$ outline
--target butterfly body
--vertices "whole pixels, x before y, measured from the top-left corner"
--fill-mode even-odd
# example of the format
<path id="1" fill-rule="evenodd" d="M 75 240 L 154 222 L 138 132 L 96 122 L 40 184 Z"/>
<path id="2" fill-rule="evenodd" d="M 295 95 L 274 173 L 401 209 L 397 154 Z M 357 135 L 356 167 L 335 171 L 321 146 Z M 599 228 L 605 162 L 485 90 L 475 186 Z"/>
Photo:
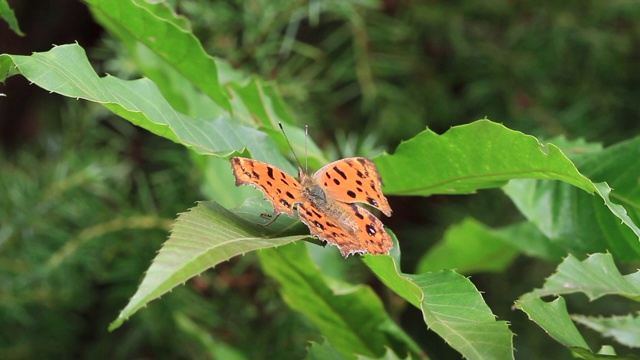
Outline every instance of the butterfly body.
<path id="1" fill-rule="evenodd" d="M 231 162 L 236 180 L 236 185 L 249 184 L 259 189 L 274 206 L 274 213 L 284 213 L 294 217 L 294 206 L 298 203 L 297 212 L 302 222 L 309 227 L 311 234 L 338 247 L 344 256 L 355 253 L 387 254 L 392 246 L 392 241 L 380 220 L 367 210 L 357 205 L 358 202 L 365 203 L 377 208 L 387 215 L 391 216 L 391 209 L 381 190 L 381 180 L 374 163 L 365 158 L 349 158 L 336 161 L 325 166 L 311 177 L 299 168 L 298 180 L 274 166 L 252 159 L 233 157 Z"/>

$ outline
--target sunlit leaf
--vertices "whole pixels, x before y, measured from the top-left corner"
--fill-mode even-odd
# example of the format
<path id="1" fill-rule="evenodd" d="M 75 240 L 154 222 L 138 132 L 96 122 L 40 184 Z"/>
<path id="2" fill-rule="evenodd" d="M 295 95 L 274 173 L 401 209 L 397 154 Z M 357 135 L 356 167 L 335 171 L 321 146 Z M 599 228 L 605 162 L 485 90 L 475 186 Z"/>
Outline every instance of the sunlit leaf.
<path id="1" fill-rule="evenodd" d="M 299 236 L 271 237 L 269 229 L 248 221 L 212 202 L 201 202 L 196 207 L 185 213 L 179 215 L 173 227 L 170 237 L 160 250 L 146 274 L 137 291 L 115 321 L 110 326 L 110 330 L 117 328 L 129 317 L 149 302 L 159 297 L 193 277 L 214 266 L 233 257 L 255 250 L 279 246 L 298 240 L 305 236 Z"/>
<path id="2" fill-rule="evenodd" d="M 421 309 L 426 325 L 440 336 L 452 347 L 458 351 L 467 359 L 485 359 L 489 358 L 504 359 L 513 359 L 512 333 L 504 321 L 497 321 L 475 286 L 465 277 L 450 270 L 416 275 L 404 274 L 399 271 L 397 263 L 391 256 L 371 256 L 364 256 L 364 261 L 387 286 L 406 300 Z"/>
<path id="3" fill-rule="evenodd" d="M 427 196 L 433 194 L 461 194 L 472 193 L 479 189 L 504 186 L 509 180 L 519 178 L 529 178 L 561 180 L 591 193 L 596 190 L 592 183 L 578 171 L 570 160 L 553 144 L 542 145 L 535 137 L 511 130 L 502 125 L 485 120 L 480 120 L 470 124 L 454 127 L 442 135 L 438 135 L 428 129 L 413 138 L 400 144 L 392 155 L 387 154 L 377 157 L 375 161 L 385 182 L 384 192 L 391 195 L 416 195 Z"/>

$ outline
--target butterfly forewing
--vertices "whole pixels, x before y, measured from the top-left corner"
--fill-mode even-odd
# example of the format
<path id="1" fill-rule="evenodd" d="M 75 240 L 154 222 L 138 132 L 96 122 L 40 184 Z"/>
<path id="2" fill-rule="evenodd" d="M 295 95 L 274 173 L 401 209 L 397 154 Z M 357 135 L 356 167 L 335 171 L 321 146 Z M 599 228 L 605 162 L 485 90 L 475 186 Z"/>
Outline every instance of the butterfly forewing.
<path id="1" fill-rule="evenodd" d="M 301 186 L 296 179 L 276 167 L 256 160 L 238 157 L 231 158 L 232 167 L 236 180 L 236 185 L 246 184 L 250 184 L 262 191 L 265 196 L 274 206 L 274 213 L 285 213 L 292 217 L 294 216 L 293 208 L 295 203 L 301 202 L 303 198 Z"/>
<path id="2" fill-rule="evenodd" d="M 324 189 L 328 196 L 338 201 L 349 203 L 359 202 L 368 204 L 378 209 L 388 216 L 391 216 L 392 211 L 385 196 L 383 194 L 381 188 L 382 183 L 381 178 L 374 163 L 368 159 L 360 157 L 354 157 L 336 161 L 325 166 L 313 175 L 314 181 L 320 185 Z"/>

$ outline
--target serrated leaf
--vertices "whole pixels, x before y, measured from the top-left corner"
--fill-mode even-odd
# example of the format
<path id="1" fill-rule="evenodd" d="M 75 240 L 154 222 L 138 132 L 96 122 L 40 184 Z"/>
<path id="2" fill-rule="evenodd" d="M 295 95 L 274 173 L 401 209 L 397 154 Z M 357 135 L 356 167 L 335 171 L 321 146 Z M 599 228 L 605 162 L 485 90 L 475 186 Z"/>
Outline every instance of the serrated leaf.
<path id="1" fill-rule="evenodd" d="M 222 109 L 231 110 L 228 98 L 218 79 L 218 72 L 214 59 L 206 53 L 199 41 L 190 31 L 188 21 L 184 18 L 179 17 L 164 3 L 155 3 L 137 0 L 129 1 L 87 0 L 86 2 L 93 13 L 115 33 L 119 34 L 121 39 L 130 37 L 143 44 L 175 68 L 194 85 L 214 100 Z"/>
<path id="2" fill-rule="evenodd" d="M 513 359 L 512 333 L 504 321 L 497 321 L 473 284 L 465 277 L 450 270 L 416 275 L 404 274 L 400 272 L 396 261 L 390 256 L 369 256 L 363 256 L 363 260 L 386 285 L 404 299 L 421 309 L 426 325 L 440 336 L 451 346 L 462 354 L 466 359 Z"/>
<path id="3" fill-rule="evenodd" d="M 640 302 L 640 272 L 622 276 L 614 263 L 612 254 L 592 254 L 582 262 L 570 254 L 558 267 L 557 271 L 546 280 L 544 286 L 522 296 L 521 298 L 540 297 L 581 292 L 588 296 L 591 301 L 606 295 L 618 295 Z"/>
<path id="4" fill-rule="evenodd" d="M 516 303 L 516 307 L 527 313 L 530 319 L 540 326 L 556 340 L 582 356 L 589 354 L 588 358 L 599 358 L 593 354 L 573 323 L 568 313 L 564 299 L 561 297 L 550 303 L 543 302 L 540 298 L 545 296 L 567 294 L 580 292 L 586 294 L 591 301 L 606 295 L 616 295 L 625 297 L 640 302 L 640 272 L 622 276 L 615 265 L 611 254 L 593 254 L 583 261 L 577 260 L 574 256 L 570 255 L 559 265 L 557 271 L 547 279 L 541 289 L 536 289 L 520 297 Z"/>
<path id="5" fill-rule="evenodd" d="M 448 269 L 455 269 L 459 272 L 465 274 L 484 271 L 495 272 L 503 271 L 515 258 L 519 252 L 487 227 L 474 219 L 468 218 L 449 228 L 446 232 L 442 241 L 431 248 L 427 254 L 421 258 L 417 268 L 418 273 Z"/>
<path id="6" fill-rule="evenodd" d="M 566 304 L 564 298 L 560 297 L 550 302 L 545 302 L 536 297 L 527 297 L 519 299 L 516 303 L 516 307 L 526 313 L 532 321 L 536 322 L 541 327 L 552 337 L 557 341 L 567 347 L 579 347 L 589 350 L 588 345 L 573 323 L 567 311 Z"/>
<path id="7" fill-rule="evenodd" d="M 304 238 L 303 236 L 269 237 L 270 230 L 253 222 L 249 222 L 222 207 L 214 202 L 200 202 L 196 207 L 179 215 L 174 225 L 170 236 L 157 255 L 137 291 L 115 321 L 109 326 L 110 331 L 117 328 L 129 317 L 149 302 L 157 298 L 205 270 L 231 258 L 255 250 L 279 246 Z"/>
<path id="8" fill-rule="evenodd" d="M 280 282 L 282 295 L 289 306 L 308 317 L 320 330 L 323 335 L 340 354 L 347 358 L 355 358 L 355 354 L 377 357 L 384 355 L 384 345 L 391 346 L 387 333 L 390 328 L 400 331 L 389 318 L 380 300 L 369 287 L 360 285 L 355 286 L 327 279 L 311 260 L 306 247 L 298 243 L 276 249 L 265 250 L 258 253 L 264 272 Z"/>
<path id="9" fill-rule="evenodd" d="M 235 123 L 229 114 L 218 114 L 216 119 L 191 118 L 174 110 L 160 93 L 155 85 L 147 79 L 127 81 L 109 76 L 101 78 L 94 72 L 82 48 L 75 44 L 55 47 L 47 52 L 34 54 L 30 56 L 0 55 L 0 81 L 4 81 L 7 75 L 19 73 L 42 88 L 68 97 L 84 99 L 101 104 L 118 115 L 154 133 L 189 147 L 201 154 L 215 154 L 219 156 L 227 156 L 237 150 L 247 148 L 255 158 L 271 163 L 291 173 L 296 169 L 284 158 L 271 138 L 257 130 Z"/>
<path id="10" fill-rule="evenodd" d="M 634 355 L 620 355 L 622 356 L 598 354 L 592 352 L 582 336 L 577 329 L 569 316 L 564 298 L 560 297 L 550 302 L 545 302 L 537 297 L 522 298 L 516 302 L 515 306 L 527 314 L 529 318 L 541 327 L 554 339 L 565 346 L 573 353 L 584 359 L 589 359 L 634 360 L 639 358 Z"/>
<path id="11" fill-rule="evenodd" d="M 603 335 L 614 339 L 619 343 L 629 347 L 640 348 L 640 317 L 631 314 L 624 316 L 599 317 L 579 315 L 572 315 L 571 318 L 576 322 L 586 326 L 598 332 Z"/>
<path id="12" fill-rule="evenodd" d="M 535 137 L 511 130 L 502 125 L 486 120 L 480 120 L 470 124 L 453 127 L 442 135 L 438 135 L 429 130 L 424 131 L 413 138 L 400 144 L 393 155 L 385 154 L 374 159 L 385 182 L 384 192 L 391 195 L 416 195 L 427 196 L 433 194 L 463 194 L 472 193 L 479 189 L 503 186 L 508 181 L 515 178 L 528 178 L 561 180 L 589 192 L 596 191 L 592 183 L 577 170 L 571 161 L 553 144 L 542 145 Z"/>
<path id="13" fill-rule="evenodd" d="M 556 182 L 535 180 L 513 180 L 504 189 L 522 213 L 533 223 L 552 241 L 576 254 L 584 254 L 605 251 L 609 251 L 621 260 L 637 260 L 640 256 L 640 229 L 634 221 L 639 220 L 640 197 L 637 184 L 640 168 L 636 160 L 640 153 L 640 137 L 618 144 L 598 152 L 593 152 L 576 157 L 576 164 L 589 176 L 598 181 L 605 180 L 610 181 L 616 189 L 616 193 L 611 193 L 611 188 L 605 183 L 595 183 L 594 187 L 599 197 L 594 197 L 566 184 Z"/>

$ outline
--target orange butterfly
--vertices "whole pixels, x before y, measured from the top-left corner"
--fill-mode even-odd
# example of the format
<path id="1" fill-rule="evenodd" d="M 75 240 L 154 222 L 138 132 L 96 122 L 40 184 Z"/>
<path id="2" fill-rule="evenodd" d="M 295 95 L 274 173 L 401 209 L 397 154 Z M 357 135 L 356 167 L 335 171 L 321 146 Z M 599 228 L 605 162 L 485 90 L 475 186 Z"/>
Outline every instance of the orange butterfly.
<path id="1" fill-rule="evenodd" d="M 333 162 L 323 167 L 311 177 L 299 167 L 298 182 L 293 177 L 276 167 L 253 159 L 234 157 L 230 159 L 237 185 L 250 184 L 263 192 L 265 196 L 273 205 L 275 214 L 285 213 L 293 218 L 294 205 L 298 204 L 297 211 L 301 221 L 307 225 L 311 234 L 328 243 L 337 246 L 345 257 L 354 253 L 388 254 L 393 242 L 385 230 L 382 222 L 367 210 L 355 203 L 366 203 L 380 210 L 387 216 L 391 216 L 392 211 L 381 189 L 381 178 L 374 163 L 370 160 L 362 157 L 347 158 Z"/>

